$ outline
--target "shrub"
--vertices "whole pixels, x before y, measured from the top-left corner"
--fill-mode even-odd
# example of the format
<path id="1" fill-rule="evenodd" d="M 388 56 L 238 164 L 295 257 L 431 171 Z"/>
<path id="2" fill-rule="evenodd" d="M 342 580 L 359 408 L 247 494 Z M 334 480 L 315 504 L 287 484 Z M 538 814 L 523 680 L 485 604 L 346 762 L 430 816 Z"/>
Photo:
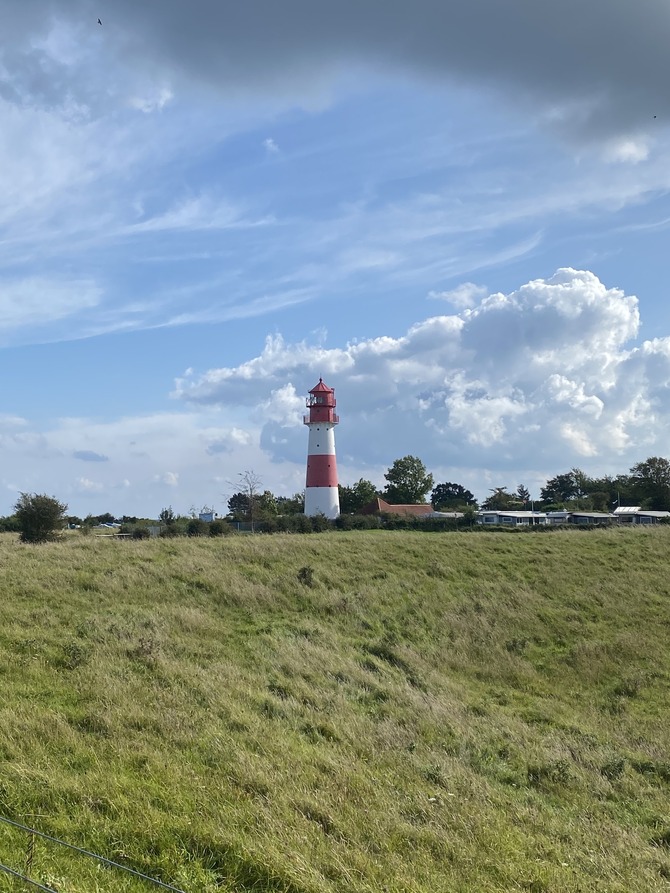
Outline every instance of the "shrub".
<path id="1" fill-rule="evenodd" d="M 313 529 L 312 527 L 311 518 L 310 518 L 303 514 L 296 514 L 294 517 L 294 531 L 300 533 L 311 533 Z"/>
<path id="2" fill-rule="evenodd" d="M 138 540 L 149 539 L 150 535 L 148 528 L 144 527 L 135 527 L 132 531 L 132 538 Z"/>
<path id="3" fill-rule="evenodd" d="M 232 533 L 232 528 L 228 523 L 216 519 L 209 524 L 209 536 L 213 537 L 224 536 Z"/>
<path id="4" fill-rule="evenodd" d="M 196 537 L 208 535 L 208 523 L 199 519 L 191 519 L 187 525 L 186 532 L 188 537 Z"/>
<path id="5" fill-rule="evenodd" d="M 35 494 L 21 493 L 14 507 L 15 515 L 20 533 L 21 542 L 32 543 L 44 543 L 54 539 L 63 527 L 67 505 L 62 503 L 55 498 L 42 494 Z"/>
<path id="6" fill-rule="evenodd" d="M 314 583 L 314 569 L 310 566 L 304 566 L 299 569 L 297 576 L 298 580 L 304 585 L 309 587 L 313 587 Z"/>

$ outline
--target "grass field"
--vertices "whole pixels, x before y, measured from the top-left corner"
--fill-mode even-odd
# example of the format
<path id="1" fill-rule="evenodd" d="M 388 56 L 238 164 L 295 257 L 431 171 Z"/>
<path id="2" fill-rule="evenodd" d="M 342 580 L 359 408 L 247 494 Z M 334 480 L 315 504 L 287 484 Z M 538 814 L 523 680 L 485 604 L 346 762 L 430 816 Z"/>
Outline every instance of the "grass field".
<path id="1" fill-rule="evenodd" d="M 0 536 L 0 813 L 197 893 L 228 891 L 434 893 L 670 891 L 670 529 L 520 534 L 487 532 L 436 534 L 382 531 L 194 540 L 115 541 L 77 536 L 43 547 L 21 546 L 13 535 Z M 30 860 L 32 876 L 65 893 L 146 890 L 150 888 L 40 840 L 28 855 L 25 835 L 0 824 L 0 862 L 22 870 Z M 0 874 L 0 891 L 25 889 Z"/>

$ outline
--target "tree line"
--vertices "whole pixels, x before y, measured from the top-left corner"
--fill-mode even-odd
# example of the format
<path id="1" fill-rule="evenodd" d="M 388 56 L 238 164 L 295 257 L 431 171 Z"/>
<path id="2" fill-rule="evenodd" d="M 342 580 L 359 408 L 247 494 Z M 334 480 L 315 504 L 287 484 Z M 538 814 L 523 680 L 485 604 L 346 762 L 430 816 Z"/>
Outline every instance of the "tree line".
<path id="1" fill-rule="evenodd" d="M 420 504 L 428 499 L 436 511 L 472 513 L 478 509 L 503 511 L 527 509 L 589 511 L 610 512 L 618 506 L 636 505 L 648 510 L 670 511 L 670 460 L 662 457 L 650 457 L 633 465 L 627 473 L 611 476 L 592 477 L 579 468 L 573 468 L 546 481 L 536 500 L 525 485 L 520 484 L 511 492 L 507 486 L 491 487 L 489 495 L 480 505 L 472 492 L 459 483 L 451 482 L 435 483 L 433 476 L 418 457 L 408 455 L 394 461 L 385 474 L 386 485 L 380 489 L 372 482 L 363 478 L 351 485 L 339 485 L 341 519 L 356 516 L 378 496 L 393 505 Z M 304 492 L 289 497 L 276 496 L 269 490 L 261 488 L 261 480 L 254 472 L 246 471 L 238 475 L 238 490 L 228 498 L 228 518 L 207 523 L 198 517 L 199 513 L 193 507 L 189 516 L 177 516 L 170 507 L 163 508 L 158 519 L 166 535 L 224 535 L 230 529 L 224 520 L 261 525 L 266 530 L 294 530 L 298 532 L 312 532 L 315 519 L 304 519 Z M 148 535 L 147 522 L 131 516 L 116 519 L 110 512 L 82 519 L 66 514 L 67 506 L 56 499 L 42 494 L 21 493 L 12 516 L 0 519 L 0 530 L 18 531 L 25 542 L 44 542 L 65 526 L 81 527 L 85 531 L 96 524 L 119 523 L 134 534 Z"/>
<path id="2" fill-rule="evenodd" d="M 480 503 L 469 489 L 456 482 L 435 483 L 433 476 L 419 457 L 408 455 L 394 461 L 385 474 L 386 485 L 380 489 L 372 481 L 362 478 L 350 485 L 338 485 L 341 514 L 355 515 L 378 497 L 393 505 L 431 503 L 435 510 L 445 512 L 487 510 L 528 510 L 534 508 L 544 510 L 571 510 L 609 512 L 619 506 L 633 505 L 652 510 L 670 510 L 670 460 L 662 457 L 650 457 L 633 465 L 627 473 L 592 477 L 579 468 L 573 468 L 547 480 L 535 497 L 524 484 L 519 484 L 512 491 L 507 485 L 490 488 L 488 496 Z M 276 497 L 271 491 L 243 487 L 228 499 L 229 517 L 237 521 L 264 521 L 284 515 L 304 513 L 304 494 L 298 492 L 291 497 Z"/>

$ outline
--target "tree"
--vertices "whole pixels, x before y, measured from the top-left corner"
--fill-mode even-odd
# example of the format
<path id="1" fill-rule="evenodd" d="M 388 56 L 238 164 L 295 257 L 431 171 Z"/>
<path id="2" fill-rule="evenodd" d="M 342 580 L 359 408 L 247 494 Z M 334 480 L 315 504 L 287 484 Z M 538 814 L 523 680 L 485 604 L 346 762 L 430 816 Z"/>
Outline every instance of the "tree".
<path id="1" fill-rule="evenodd" d="M 108 512 L 94 517 L 95 523 L 99 525 L 102 524 L 110 524 L 115 522 L 115 516 Z"/>
<path id="2" fill-rule="evenodd" d="M 276 497 L 277 512 L 281 516 L 300 514 L 304 514 L 304 492 L 300 492 L 295 494 L 291 497 L 282 496 Z"/>
<path id="3" fill-rule="evenodd" d="M 630 469 L 631 481 L 636 498 L 641 503 L 646 503 L 645 507 L 656 510 L 670 510 L 670 461 L 662 457 L 650 457 L 643 462 L 639 462 Z"/>
<path id="4" fill-rule="evenodd" d="M 502 487 L 496 487 L 491 490 L 491 496 L 486 499 L 482 505 L 482 509 L 486 510 L 507 511 L 519 510 L 523 507 L 518 496 L 507 492 L 507 486 Z"/>
<path id="5" fill-rule="evenodd" d="M 228 500 L 228 511 L 235 521 L 247 521 L 249 514 L 249 499 L 243 492 L 236 492 Z"/>
<path id="6" fill-rule="evenodd" d="M 52 497 L 42 494 L 30 494 L 22 492 L 14 507 L 15 516 L 19 527 L 21 541 L 28 543 L 43 543 L 54 539 L 63 526 L 67 505 Z"/>
<path id="7" fill-rule="evenodd" d="M 259 520 L 267 520 L 276 516 L 278 512 L 277 500 L 271 491 L 267 490 L 255 497 L 255 517 Z"/>
<path id="8" fill-rule="evenodd" d="M 574 470 L 566 473 L 558 475 L 554 478 L 550 479 L 542 489 L 540 494 L 542 502 L 546 504 L 563 504 L 575 499 L 579 496 L 580 490 L 578 483 L 575 477 Z"/>
<path id="9" fill-rule="evenodd" d="M 340 514 L 357 514 L 366 505 L 374 500 L 378 495 L 378 490 L 372 482 L 361 478 L 356 483 L 351 486 L 347 486 L 339 485 L 339 492 Z"/>
<path id="10" fill-rule="evenodd" d="M 531 499 L 529 490 L 522 484 L 518 484 L 515 495 L 518 500 L 525 506 L 527 506 Z"/>
<path id="11" fill-rule="evenodd" d="M 254 525 L 258 515 L 258 501 L 257 499 L 262 482 L 261 478 L 252 470 L 246 470 L 237 475 L 237 486 L 239 490 L 229 501 L 229 510 L 231 501 L 235 498 L 240 509 L 242 508 L 243 500 L 246 499 L 246 510 L 248 519 L 251 523 L 251 531 L 254 532 Z"/>
<path id="12" fill-rule="evenodd" d="M 392 504 L 409 504 L 422 503 L 425 499 L 427 493 L 433 488 L 434 482 L 432 474 L 428 473 L 422 461 L 416 457 L 409 455 L 395 461 L 384 476 L 388 482 L 383 493 L 385 499 Z"/>
<path id="13" fill-rule="evenodd" d="M 477 501 L 473 493 L 459 484 L 448 482 L 436 485 L 433 489 L 431 495 L 431 503 L 437 511 L 451 510 L 467 506 L 476 507 Z"/>
<path id="14" fill-rule="evenodd" d="M 173 510 L 171 506 L 162 509 L 159 515 L 159 520 L 168 527 L 172 526 L 176 522 L 176 517 Z"/>

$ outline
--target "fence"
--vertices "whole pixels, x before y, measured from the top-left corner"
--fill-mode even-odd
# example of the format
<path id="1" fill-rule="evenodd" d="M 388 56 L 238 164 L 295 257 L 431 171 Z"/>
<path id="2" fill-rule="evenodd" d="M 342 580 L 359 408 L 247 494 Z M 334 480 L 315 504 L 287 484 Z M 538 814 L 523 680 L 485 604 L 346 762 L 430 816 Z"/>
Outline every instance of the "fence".
<path id="1" fill-rule="evenodd" d="M 0 872 L 11 878 L 16 882 L 20 881 L 29 888 L 54 893 L 56 888 L 49 882 L 44 883 L 32 877 L 36 851 L 36 840 L 42 840 L 82 857 L 97 861 L 97 866 L 104 866 L 127 878 L 131 878 L 140 882 L 145 890 L 149 887 L 159 888 L 177 893 L 186 893 L 181 889 L 164 882 L 103 856 L 64 841 L 16 821 L 0 816 L 0 822 L 5 826 L 28 836 L 25 851 L 25 864 L 22 870 L 5 865 L 0 860 Z M 59 884 L 58 889 L 59 893 L 69 893 Z"/>

